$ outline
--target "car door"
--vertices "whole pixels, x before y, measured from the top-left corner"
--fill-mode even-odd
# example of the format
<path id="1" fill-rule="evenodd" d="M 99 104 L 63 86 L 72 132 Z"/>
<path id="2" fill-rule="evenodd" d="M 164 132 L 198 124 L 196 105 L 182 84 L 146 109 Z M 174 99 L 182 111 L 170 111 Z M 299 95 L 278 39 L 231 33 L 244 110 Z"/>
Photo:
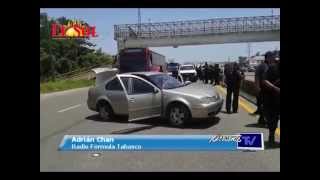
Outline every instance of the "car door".
<path id="1" fill-rule="evenodd" d="M 129 89 L 127 97 L 128 99 L 128 107 L 129 121 L 137 120 L 142 119 L 160 116 L 161 114 L 161 94 L 160 89 L 159 89 L 155 86 L 149 82 L 141 78 L 131 77 L 129 79 Z"/>
<path id="2" fill-rule="evenodd" d="M 119 80 L 118 76 L 114 76 L 116 77 L 114 78 L 106 84 L 105 88 L 107 92 L 106 94 L 110 102 L 110 104 L 115 114 L 128 114 L 128 101 L 124 89 Z"/>

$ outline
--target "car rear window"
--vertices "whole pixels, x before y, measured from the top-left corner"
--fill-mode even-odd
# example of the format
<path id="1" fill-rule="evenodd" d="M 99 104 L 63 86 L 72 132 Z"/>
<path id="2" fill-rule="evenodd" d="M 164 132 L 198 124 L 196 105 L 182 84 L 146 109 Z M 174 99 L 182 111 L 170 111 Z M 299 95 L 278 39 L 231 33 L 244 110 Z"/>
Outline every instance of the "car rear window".
<path id="1" fill-rule="evenodd" d="M 106 87 L 106 91 L 107 90 L 122 91 L 123 89 L 118 79 L 119 78 L 116 78 L 107 83 Z"/>

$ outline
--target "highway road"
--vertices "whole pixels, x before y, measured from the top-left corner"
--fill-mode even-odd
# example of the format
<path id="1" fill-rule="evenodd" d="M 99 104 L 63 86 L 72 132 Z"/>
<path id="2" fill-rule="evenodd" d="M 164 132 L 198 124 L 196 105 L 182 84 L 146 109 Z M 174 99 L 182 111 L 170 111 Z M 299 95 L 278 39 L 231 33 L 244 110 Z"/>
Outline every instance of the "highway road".
<path id="1" fill-rule="evenodd" d="M 104 122 L 99 120 L 97 113 L 89 110 L 86 105 L 86 101 L 88 88 L 82 88 L 67 91 L 40 95 L 40 171 L 114 171 L 146 171 L 150 172 L 177 171 L 196 171 L 200 172 L 213 171 L 235 171 L 239 172 L 256 171 L 280 171 L 280 148 L 267 148 L 263 151 L 251 152 L 244 152 L 240 151 L 232 152 L 162 152 L 158 151 L 152 152 L 97 152 L 64 152 L 58 151 L 58 147 L 64 135 L 71 134 L 162 134 L 234 134 L 242 132 L 262 132 L 266 142 L 268 135 L 268 130 L 262 127 L 258 127 L 256 124 L 258 117 L 250 116 L 249 112 L 255 110 L 255 106 L 241 98 L 239 110 L 238 114 L 227 114 L 223 111 L 218 114 L 216 118 L 188 124 L 185 128 L 177 128 L 171 127 L 165 122 L 161 122 L 156 118 L 128 123 L 123 119 L 110 122 Z M 224 96 L 225 90 L 220 87 L 214 87 Z M 280 131 L 278 131 L 276 140 L 280 143 Z"/>

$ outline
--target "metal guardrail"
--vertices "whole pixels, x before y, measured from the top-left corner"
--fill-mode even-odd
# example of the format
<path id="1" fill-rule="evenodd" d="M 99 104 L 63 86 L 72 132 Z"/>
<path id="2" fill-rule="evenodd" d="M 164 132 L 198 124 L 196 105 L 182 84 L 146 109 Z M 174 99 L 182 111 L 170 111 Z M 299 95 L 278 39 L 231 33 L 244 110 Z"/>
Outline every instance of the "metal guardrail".
<path id="1" fill-rule="evenodd" d="M 94 68 L 107 66 L 109 65 L 96 65 L 92 66 L 84 68 L 74 71 L 73 71 L 66 73 L 60 75 L 55 78 L 57 79 L 73 79 L 78 77 L 83 76 L 88 73 Z"/>
<path id="2" fill-rule="evenodd" d="M 249 17 L 227 18 L 220 18 L 205 20 L 180 21 L 172 22 L 151 23 L 131 24 L 114 25 L 114 40 L 140 39 L 165 38 L 174 37 L 196 35 L 203 35 L 216 34 L 227 33 L 250 32 L 269 31 L 280 30 L 280 15 L 276 15 L 272 16 L 263 16 Z"/>

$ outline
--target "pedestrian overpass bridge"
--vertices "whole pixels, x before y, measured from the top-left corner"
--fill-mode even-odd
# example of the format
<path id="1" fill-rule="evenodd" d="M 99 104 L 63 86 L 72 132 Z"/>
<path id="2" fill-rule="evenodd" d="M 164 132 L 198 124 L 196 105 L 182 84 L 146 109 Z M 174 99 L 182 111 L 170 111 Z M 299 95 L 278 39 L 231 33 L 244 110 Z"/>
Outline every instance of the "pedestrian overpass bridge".
<path id="1" fill-rule="evenodd" d="M 255 42 L 274 41 L 280 41 L 280 15 L 275 15 L 273 16 L 238 17 L 234 18 L 220 18 L 205 20 L 193 20 L 185 21 L 167 22 L 151 23 L 129 24 L 114 25 L 114 38 L 117 42 L 118 47 L 118 51 L 125 48 L 137 48 L 154 47 L 171 46 L 176 47 L 186 45 L 216 44 L 231 43 Z"/>

